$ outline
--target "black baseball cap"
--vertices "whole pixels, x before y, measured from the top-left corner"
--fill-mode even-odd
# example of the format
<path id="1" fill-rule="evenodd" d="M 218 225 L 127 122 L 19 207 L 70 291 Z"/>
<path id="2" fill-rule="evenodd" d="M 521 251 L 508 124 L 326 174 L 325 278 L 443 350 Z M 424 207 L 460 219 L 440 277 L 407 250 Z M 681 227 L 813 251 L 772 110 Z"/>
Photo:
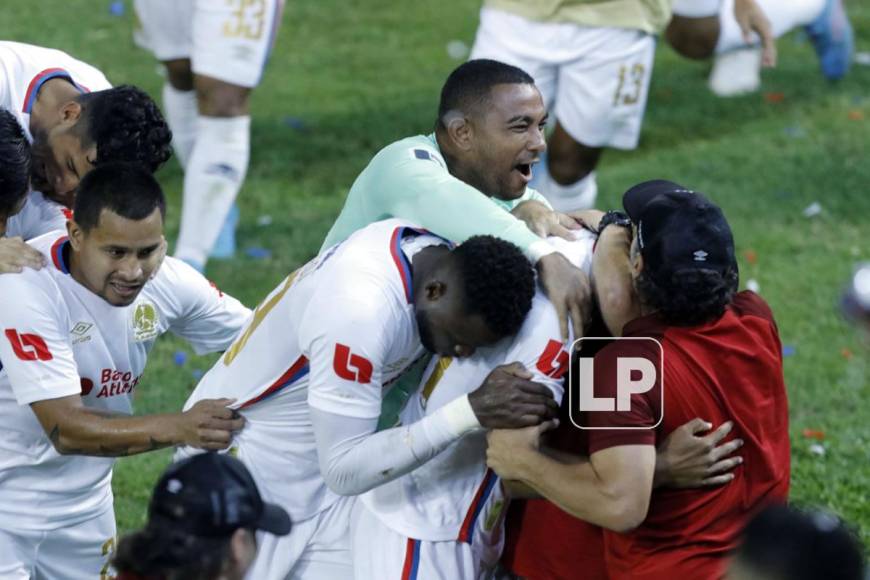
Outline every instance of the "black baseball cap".
<path id="1" fill-rule="evenodd" d="M 160 521 L 171 524 L 172 528 L 183 531 L 191 535 L 206 538 L 228 537 L 239 528 L 253 528 L 281 536 L 289 533 L 292 526 L 291 519 L 284 509 L 274 504 L 263 502 L 252 476 L 242 462 L 228 455 L 209 452 L 197 455 L 169 466 L 155 487 L 149 508 L 149 519 L 153 522 Z"/>
<path id="2" fill-rule="evenodd" d="M 637 229 L 638 246 L 644 261 L 644 269 L 658 283 L 667 285 L 675 273 L 704 269 L 718 271 L 724 274 L 737 269 L 732 231 L 720 208 L 707 199 L 704 195 L 673 182 L 664 180 L 653 180 L 641 183 L 629 189 L 623 196 L 624 209 Z"/>

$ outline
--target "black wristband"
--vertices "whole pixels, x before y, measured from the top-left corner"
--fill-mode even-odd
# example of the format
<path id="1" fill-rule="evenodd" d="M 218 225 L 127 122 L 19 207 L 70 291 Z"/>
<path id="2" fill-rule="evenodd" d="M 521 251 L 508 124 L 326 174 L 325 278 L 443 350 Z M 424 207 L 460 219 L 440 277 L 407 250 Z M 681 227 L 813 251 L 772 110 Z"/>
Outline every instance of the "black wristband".
<path id="1" fill-rule="evenodd" d="M 631 229 L 632 223 L 628 215 L 623 212 L 611 210 L 605 213 L 599 221 L 598 234 L 600 235 L 607 226 L 614 225 Z"/>

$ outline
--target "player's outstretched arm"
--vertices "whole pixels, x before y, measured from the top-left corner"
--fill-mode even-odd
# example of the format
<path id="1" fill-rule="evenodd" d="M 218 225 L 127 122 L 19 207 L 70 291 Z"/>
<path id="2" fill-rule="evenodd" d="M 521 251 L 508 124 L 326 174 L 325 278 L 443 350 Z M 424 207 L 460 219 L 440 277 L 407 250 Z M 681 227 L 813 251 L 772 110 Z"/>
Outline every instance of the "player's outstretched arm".
<path id="1" fill-rule="evenodd" d="M 111 457 L 132 455 L 175 445 L 189 445 L 197 448 L 214 450 L 227 448 L 232 440 L 232 435 L 243 427 L 244 419 L 226 405 L 233 403 L 231 399 L 207 400 L 200 401 L 189 410 L 181 413 L 140 416 L 129 416 L 85 407 L 79 395 L 32 402 L 31 407 L 58 453 L 65 455 L 87 455 Z"/>
<path id="2" fill-rule="evenodd" d="M 561 334 L 563 342 L 567 342 L 569 338 L 569 324 L 573 327 L 574 337 L 579 338 L 583 336 L 585 324 L 590 320 L 592 309 L 592 294 L 591 283 L 588 276 L 579 268 L 571 264 L 569 260 L 559 253 L 554 253 L 543 256 L 536 264 L 544 292 L 555 307 L 559 317 Z"/>

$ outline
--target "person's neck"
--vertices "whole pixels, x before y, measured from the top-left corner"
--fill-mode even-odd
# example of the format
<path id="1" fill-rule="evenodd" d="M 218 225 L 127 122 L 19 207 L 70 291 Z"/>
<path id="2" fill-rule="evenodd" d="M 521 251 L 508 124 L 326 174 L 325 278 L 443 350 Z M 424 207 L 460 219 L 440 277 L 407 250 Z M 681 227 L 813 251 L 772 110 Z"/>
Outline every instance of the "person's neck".
<path id="1" fill-rule="evenodd" d="M 31 110 L 30 123 L 31 133 L 45 128 L 48 120 L 52 114 L 56 114 L 61 105 L 76 98 L 80 93 L 66 78 L 55 78 L 47 81 L 41 86 Z"/>
<path id="2" fill-rule="evenodd" d="M 414 255 L 411 261 L 411 274 L 413 285 L 413 294 L 415 297 L 421 292 L 425 282 L 436 269 L 445 255 L 450 252 L 449 248 L 444 245 L 436 245 L 423 248 Z"/>
<path id="3" fill-rule="evenodd" d="M 437 144 L 446 164 L 449 173 L 461 181 L 481 191 L 482 191 L 475 182 L 476 181 L 471 171 L 457 161 L 458 157 L 455 153 L 448 139 L 440 129 L 436 129 L 435 134 Z M 490 196 L 484 192 L 486 196 Z"/>

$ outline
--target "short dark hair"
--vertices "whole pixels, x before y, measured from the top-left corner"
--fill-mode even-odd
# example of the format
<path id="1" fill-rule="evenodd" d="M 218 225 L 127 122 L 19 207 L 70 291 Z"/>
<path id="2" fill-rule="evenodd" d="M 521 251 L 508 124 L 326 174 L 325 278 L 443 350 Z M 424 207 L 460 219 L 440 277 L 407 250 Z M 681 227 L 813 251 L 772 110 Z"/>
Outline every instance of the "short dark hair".
<path id="1" fill-rule="evenodd" d="M 766 508 L 751 520 L 745 529 L 742 543 L 737 552 L 737 559 L 767 577 L 785 580 L 814 580 L 822 577 L 828 580 L 863 580 L 865 571 L 861 544 L 855 533 L 836 517 L 824 512 L 803 511 L 783 505 L 775 505 Z"/>
<path id="2" fill-rule="evenodd" d="M 83 108 L 83 127 L 81 133 L 85 145 L 96 144 L 97 154 L 94 165 L 119 161 L 139 163 L 154 173 L 171 155 L 171 144 L 172 134 L 159 108 L 152 98 L 139 88 L 127 84 L 109 89 L 80 95 L 76 100 Z"/>
<path id="3" fill-rule="evenodd" d="M 0 215 L 9 216 L 18 205 L 28 192 L 31 166 L 31 149 L 23 129 L 14 116 L 8 111 L 0 108 Z"/>
<path id="4" fill-rule="evenodd" d="M 499 61 L 487 59 L 475 59 L 466 62 L 459 66 L 449 75 L 442 89 L 438 113 L 438 122 L 442 127 L 446 127 L 444 120 L 447 113 L 452 110 L 458 110 L 468 113 L 487 103 L 493 86 L 500 84 L 534 84 L 534 80 L 528 73 L 517 67 Z"/>
<path id="5" fill-rule="evenodd" d="M 100 215 L 105 208 L 120 216 L 132 220 L 141 220 L 151 215 L 157 208 L 165 219 L 165 196 L 159 184 L 150 171 L 135 163 L 122 163 L 117 162 L 101 165 L 87 173 L 80 183 L 74 206 L 74 220 L 86 233 L 98 225 Z"/>
<path id="6" fill-rule="evenodd" d="M 531 264 L 518 247 L 511 243 L 492 236 L 472 236 L 453 251 L 458 263 L 464 286 L 465 309 L 470 314 L 481 314 L 488 328 L 501 336 L 510 336 L 518 331 L 531 308 L 532 300 L 535 290 L 535 276 Z"/>
<path id="7" fill-rule="evenodd" d="M 668 323 L 681 326 L 692 326 L 712 321 L 721 317 L 737 289 L 738 279 L 736 263 L 734 267 L 724 272 L 707 269 L 681 269 L 670 274 L 667 280 L 659 280 L 642 270 L 635 282 L 636 288 L 643 301 L 656 309 Z"/>

